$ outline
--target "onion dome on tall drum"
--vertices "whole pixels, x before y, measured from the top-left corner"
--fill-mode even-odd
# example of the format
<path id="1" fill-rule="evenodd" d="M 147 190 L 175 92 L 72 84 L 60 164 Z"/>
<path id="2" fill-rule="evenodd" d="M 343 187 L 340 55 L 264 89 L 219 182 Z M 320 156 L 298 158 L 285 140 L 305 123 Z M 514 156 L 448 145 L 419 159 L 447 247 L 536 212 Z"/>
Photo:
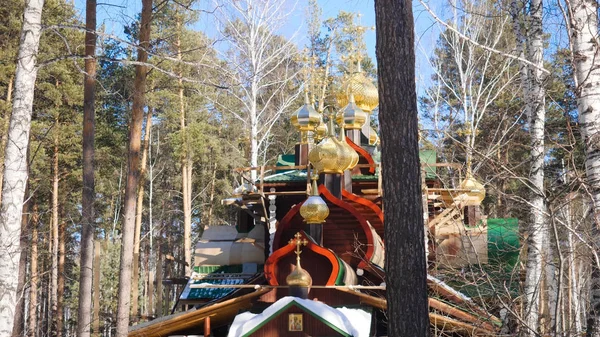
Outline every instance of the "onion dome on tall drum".
<path id="1" fill-rule="evenodd" d="M 291 120 L 293 126 L 301 132 L 302 136 L 302 142 L 305 143 L 307 142 L 306 135 L 308 131 L 314 131 L 321 121 L 321 117 L 319 113 L 315 110 L 311 103 L 307 92 L 305 92 L 305 101 L 303 105 L 292 115 Z"/>
<path id="2" fill-rule="evenodd" d="M 315 146 L 311 150 L 308 155 L 309 160 L 318 173 L 335 174 L 342 174 L 351 164 L 353 159 L 351 153 L 346 151 L 342 143 L 335 137 L 334 132 L 333 117 L 329 116 L 328 135 Z"/>
<path id="3" fill-rule="evenodd" d="M 320 196 L 318 190 L 317 184 L 318 174 L 314 174 L 312 178 L 312 188 L 311 195 L 307 199 L 302 205 L 299 212 L 302 217 L 306 223 L 311 224 L 320 224 L 324 223 L 329 214 L 329 209 L 326 203 Z"/>
<path id="4" fill-rule="evenodd" d="M 475 179 L 470 170 L 468 170 L 465 179 L 460 183 L 460 188 L 464 190 L 470 190 L 466 194 L 471 197 L 476 197 L 479 202 L 483 201 L 486 195 L 486 191 L 484 185 Z"/>
<path id="5" fill-rule="evenodd" d="M 341 91 L 337 93 L 337 102 L 339 107 L 343 107 L 347 105 L 350 99 L 348 94 L 353 92 L 356 104 L 359 108 L 369 113 L 379 105 L 378 88 L 373 84 L 371 80 L 366 77 L 362 71 L 360 64 L 358 60 L 357 67 L 357 71 L 351 74 L 342 84 Z"/>
<path id="6" fill-rule="evenodd" d="M 347 129 L 361 129 L 363 125 L 367 122 L 369 115 L 359 107 L 357 105 L 355 102 L 354 93 L 350 91 L 348 104 L 341 110 L 337 113 L 336 120 L 337 124 Z"/>

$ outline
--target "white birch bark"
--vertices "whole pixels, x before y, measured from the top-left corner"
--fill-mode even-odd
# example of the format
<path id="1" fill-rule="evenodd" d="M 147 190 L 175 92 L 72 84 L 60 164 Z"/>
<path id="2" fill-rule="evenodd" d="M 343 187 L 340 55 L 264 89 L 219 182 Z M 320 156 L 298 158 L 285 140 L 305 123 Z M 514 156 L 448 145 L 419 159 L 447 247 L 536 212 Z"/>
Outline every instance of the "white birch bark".
<path id="1" fill-rule="evenodd" d="M 570 33 L 573 58 L 575 82 L 577 86 L 576 92 L 580 129 L 584 139 L 586 158 L 585 163 L 588 189 L 592 197 L 595 226 L 595 235 L 594 240 L 599 241 L 598 228 L 600 224 L 600 69 L 597 61 L 598 53 L 598 2 L 593 0 L 571 0 L 567 2 L 570 24 Z M 592 292 L 590 302 L 590 313 L 588 321 L 588 335 L 596 337 L 600 335 L 600 329 L 598 322 L 600 318 L 600 272 L 595 265 L 592 277 Z M 599 247 L 597 241 L 595 246 Z"/>
<path id="2" fill-rule="evenodd" d="M 543 53 L 542 0 L 530 0 L 529 5 L 529 11 L 526 22 L 527 31 L 524 45 L 527 58 L 534 66 L 526 66 L 527 76 L 524 84 L 525 101 L 528 114 L 531 143 L 531 167 L 529 179 L 529 186 L 532 193 L 530 198 L 531 210 L 531 218 L 528 230 L 528 237 L 527 242 L 528 246 L 526 268 L 526 276 L 524 290 L 525 294 L 525 315 L 524 319 L 527 326 L 524 330 L 524 334 L 528 336 L 536 336 L 539 331 L 540 307 L 540 301 L 541 297 L 544 260 L 548 246 L 549 236 L 549 229 L 546 219 L 546 210 L 544 186 L 544 163 L 545 91 L 543 84 Z"/>
<path id="3" fill-rule="evenodd" d="M 15 78 L 15 89 L 6 150 L 2 195 L 2 207 L 0 213 L 0 266 L 0 336 L 10 336 L 12 332 L 15 308 L 17 301 L 18 268 L 20 252 L 20 235 L 23 200 L 27 178 L 27 167 L 26 155 L 29 142 L 29 135 L 31 124 L 32 107 L 37 70 L 36 62 L 41 32 L 41 19 L 44 0 L 28 0 L 26 4 L 23 17 L 23 22 Z"/>

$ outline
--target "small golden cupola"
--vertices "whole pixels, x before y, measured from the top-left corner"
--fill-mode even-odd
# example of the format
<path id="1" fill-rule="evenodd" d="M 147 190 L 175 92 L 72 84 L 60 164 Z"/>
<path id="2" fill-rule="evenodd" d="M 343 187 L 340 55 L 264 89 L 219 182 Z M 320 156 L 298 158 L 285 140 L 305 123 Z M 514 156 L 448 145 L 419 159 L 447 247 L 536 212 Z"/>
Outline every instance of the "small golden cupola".
<path id="1" fill-rule="evenodd" d="M 336 120 L 337 124 L 347 129 L 361 129 L 362 127 L 368 119 L 369 114 L 362 110 L 355 102 L 355 97 L 353 92 L 350 92 L 348 104 L 341 110 L 337 113 Z"/>
<path id="2" fill-rule="evenodd" d="M 484 199 L 486 195 L 486 191 L 484 185 L 475 179 L 470 169 L 467 170 L 466 178 L 460 183 L 460 188 L 464 190 L 468 190 L 470 191 L 465 193 L 470 197 L 476 197 L 480 204 Z"/>
<path id="3" fill-rule="evenodd" d="M 302 205 L 300 209 L 300 214 L 304 220 L 308 224 L 320 224 L 324 223 L 329 214 L 329 209 L 326 203 L 320 196 L 318 190 L 317 184 L 318 174 L 314 174 L 312 178 L 312 188 L 311 195 L 307 199 Z"/>
<path id="4" fill-rule="evenodd" d="M 346 81 L 342 83 L 341 91 L 337 95 L 337 102 L 339 107 L 344 107 L 349 103 L 350 99 L 349 94 L 353 92 L 356 105 L 364 111 L 370 114 L 379 104 L 378 91 L 375 85 L 364 74 L 361 69 L 360 56 L 357 61 L 357 71 L 349 75 Z"/>
<path id="5" fill-rule="evenodd" d="M 320 117 L 320 121 L 315 130 L 314 138 L 317 142 L 321 140 L 327 135 L 328 131 L 327 125 L 323 119 L 322 114 L 320 114 L 319 119 Z"/>
<path id="6" fill-rule="evenodd" d="M 333 174 L 341 174 L 351 166 L 353 159 L 351 153 L 348 152 L 340 141 L 336 138 L 334 133 L 333 116 L 329 116 L 328 135 L 315 146 L 311 150 L 308 155 L 309 160 L 318 173 Z"/>
<path id="7" fill-rule="evenodd" d="M 301 143 L 308 143 L 308 132 L 313 131 L 318 127 L 322 120 L 321 116 L 315 109 L 311 103 L 307 92 L 305 92 L 305 101 L 303 105 L 292 115 L 291 120 L 293 126 L 300 131 L 301 135 Z"/>
<path id="8" fill-rule="evenodd" d="M 303 251 L 299 248 L 303 245 L 305 246 L 309 243 L 304 237 L 303 239 L 300 233 L 296 233 L 293 239 L 289 240 L 289 244 L 295 244 L 296 246 L 295 255 L 296 253 L 296 266 L 294 270 L 286 277 L 286 283 L 290 288 L 290 295 L 303 298 L 307 298 L 308 293 L 309 289 L 312 285 L 312 278 L 310 274 L 306 270 L 301 267 L 300 260 L 300 255 Z"/>

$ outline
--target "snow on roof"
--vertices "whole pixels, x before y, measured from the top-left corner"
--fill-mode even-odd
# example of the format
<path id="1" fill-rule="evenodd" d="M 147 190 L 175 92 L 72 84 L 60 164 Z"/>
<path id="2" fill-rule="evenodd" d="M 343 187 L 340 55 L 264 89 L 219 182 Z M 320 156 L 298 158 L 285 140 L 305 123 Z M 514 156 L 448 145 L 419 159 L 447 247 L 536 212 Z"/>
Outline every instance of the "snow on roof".
<path id="1" fill-rule="evenodd" d="M 234 320 L 229 331 L 228 337 L 237 337 L 244 336 L 273 316 L 277 314 L 288 306 L 295 304 L 314 314 L 318 318 L 323 319 L 334 326 L 338 329 L 354 337 L 369 337 L 371 322 L 371 314 L 361 309 L 335 308 L 329 306 L 321 302 L 288 296 L 282 298 L 267 308 L 260 314 L 254 314 L 247 312 L 237 315 Z"/>

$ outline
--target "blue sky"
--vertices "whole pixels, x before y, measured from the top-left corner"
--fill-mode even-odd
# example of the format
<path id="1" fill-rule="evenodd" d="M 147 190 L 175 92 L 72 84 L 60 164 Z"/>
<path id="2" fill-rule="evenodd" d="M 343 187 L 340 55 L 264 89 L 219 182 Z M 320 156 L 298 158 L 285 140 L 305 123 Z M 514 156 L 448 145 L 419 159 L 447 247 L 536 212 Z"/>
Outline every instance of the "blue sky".
<path id="1" fill-rule="evenodd" d="M 419 88 L 425 85 L 432 74 L 428 63 L 429 53 L 433 48 L 439 32 L 439 28 L 435 26 L 428 13 L 421 8 L 418 1 L 414 1 L 415 32 L 417 44 L 416 48 L 417 62 L 417 80 Z M 136 16 L 141 10 L 141 0 L 101 0 L 98 9 L 98 25 L 104 25 L 107 32 L 117 35 L 123 35 L 123 26 L 134 20 Z M 375 25 L 374 0 L 318 0 L 322 9 L 323 19 L 335 17 L 340 10 L 351 12 L 358 12 L 362 13 L 361 24 L 369 27 Z M 281 33 L 289 38 L 293 36 L 296 44 L 304 46 L 306 42 L 306 31 L 305 16 L 307 0 L 298 0 L 291 12 L 287 23 L 282 29 Z M 207 15 L 203 15 L 195 28 L 202 31 L 209 36 L 215 36 L 214 21 Z M 375 42 L 376 36 L 374 31 L 366 31 L 365 40 L 369 56 L 375 61 Z M 85 11 L 85 0 L 75 0 L 75 4 L 83 21 Z M 435 4 L 440 2 L 436 0 L 430 2 L 430 6 L 437 12 L 443 12 Z M 214 1 L 209 0 L 200 0 L 204 7 L 209 8 Z"/>

